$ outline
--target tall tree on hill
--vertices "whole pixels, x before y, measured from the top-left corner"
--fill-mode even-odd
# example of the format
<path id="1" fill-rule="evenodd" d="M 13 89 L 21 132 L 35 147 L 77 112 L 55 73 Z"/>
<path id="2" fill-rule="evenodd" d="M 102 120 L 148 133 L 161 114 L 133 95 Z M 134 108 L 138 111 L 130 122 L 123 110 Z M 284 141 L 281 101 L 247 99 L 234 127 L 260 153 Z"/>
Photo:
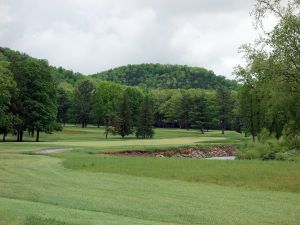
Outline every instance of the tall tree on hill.
<path id="1" fill-rule="evenodd" d="M 62 123 L 65 127 L 65 123 L 67 122 L 68 115 L 67 117 L 68 113 L 68 112 L 72 104 L 72 103 L 69 96 L 67 91 L 63 88 L 61 86 L 58 90 L 57 96 L 58 110 L 57 118 L 58 122 Z"/>
<path id="2" fill-rule="evenodd" d="M 105 120 L 105 106 L 103 102 L 102 95 L 101 95 L 97 92 L 100 90 L 96 89 L 93 95 L 92 106 L 91 112 L 91 116 L 94 121 L 97 125 L 99 129 L 100 128 L 100 124 L 104 122 Z"/>
<path id="3" fill-rule="evenodd" d="M 82 128 L 84 128 L 86 127 L 90 117 L 90 114 L 92 106 L 92 95 L 94 88 L 93 84 L 88 80 L 84 80 L 78 85 L 75 91 L 75 104 L 77 116 L 81 124 Z"/>
<path id="4" fill-rule="evenodd" d="M 123 99 L 121 101 L 119 111 L 119 122 L 117 130 L 117 133 L 121 135 L 123 139 L 126 135 L 127 136 L 132 133 L 133 126 L 132 115 L 129 104 L 129 95 L 127 90 L 125 90 L 123 95 Z"/>
<path id="5" fill-rule="evenodd" d="M 93 93 L 93 102 L 91 115 L 93 120 L 100 126 L 101 123 L 104 123 L 105 127 L 111 127 L 113 123 L 114 127 L 116 123 L 115 124 L 116 119 L 114 117 L 118 114 L 121 98 L 122 100 L 123 87 L 120 85 L 112 82 L 102 81 L 97 83 L 95 90 Z"/>
<path id="6" fill-rule="evenodd" d="M 231 98 L 231 92 L 224 87 L 223 88 L 222 86 L 218 88 L 216 92 L 216 100 L 218 107 L 218 116 L 222 132 L 223 135 L 224 133 L 224 132 L 226 128 L 229 123 L 230 118 L 232 114 L 233 106 L 233 102 Z"/>
<path id="7" fill-rule="evenodd" d="M 154 134 L 153 127 L 154 120 L 153 122 L 153 120 L 152 103 L 148 95 L 146 96 L 145 96 L 141 109 L 140 108 L 139 120 L 137 124 L 136 137 L 147 138 L 152 138 Z"/>
<path id="8" fill-rule="evenodd" d="M 201 130 L 202 134 L 204 133 L 204 128 L 208 122 L 207 101 L 204 94 L 199 95 L 201 96 L 195 96 L 192 103 L 192 109 L 190 115 L 192 124 L 193 124 L 198 128 Z"/>
<path id="9" fill-rule="evenodd" d="M 22 74 L 25 78 L 25 87 L 27 88 L 20 93 L 24 96 L 23 106 L 24 108 L 24 116 L 23 120 L 26 128 L 33 132 L 35 129 L 36 133 L 36 141 L 39 142 L 39 135 L 40 131 L 48 132 L 49 133 L 55 129 L 56 125 L 55 126 L 57 111 L 56 92 L 56 88 L 54 84 L 53 79 L 50 73 L 50 68 L 47 61 L 43 60 L 36 60 L 31 58 L 27 58 L 27 59 L 21 62 L 21 70 Z M 21 142 L 22 140 L 22 134 L 21 136 Z"/>
<path id="10" fill-rule="evenodd" d="M 184 128 L 189 129 L 191 124 L 190 117 L 191 110 L 192 104 L 192 98 L 190 94 L 188 92 L 184 91 L 181 94 L 180 103 L 177 107 L 177 111 L 179 118 L 178 123 L 179 121 L 180 128 Z"/>
<path id="11" fill-rule="evenodd" d="M 47 61 L 35 59 L 23 54 L 11 50 L 6 48 L 0 48 L 1 52 L 10 63 L 9 68 L 13 75 L 14 81 L 16 82 L 17 92 L 12 97 L 10 107 L 10 111 L 13 115 L 13 127 L 17 132 L 17 141 L 23 141 L 23 132 L 27 129 L 32 132 L 37 130 L 37 136 L 36 141 L 39 141 L 39 132 L 41 131 L 50 132 L 56 128 L 55 123 L 57 110 L 56 101 L 56 89 L 50 72 L 50 68 Z"/>
<path id="12" fill-rule="evenodd" d="M 9 110 L 10 105 L 12 96 L 15 93 L 16 89 L 16 85 L 13 79 L 12 73 L 10 72 L 9 67 L 9 62 L 7 62 L 2 54 L 0 52 L 0 134 L 3 134 L 3 143 L 5 140 L 6 135 L 12 127 L 13 125 L 13 116 Z"/>
<path id="13" fill-rule="evenodd" d="M 128 94 L 129 100 L 129 108 L 130 106 L 131 115 L 133 126 L 136 126 L 138 122 L 139 116 L 138 117 L 141 103 L 142 105 L 143 99 L 143 94 L 141 90 L 135 87 L 128 87 L 126 90 Z"/>
<path id="14" fill-rule="evenodd" d="M 27 58 L 29 57 L 24 54 L 20 54 L 19 52 L 16 52 L 6 48 L 0 48 L 1 52 L 10 63 L 9 66 L 9 70 L 12 72 L 13 78 L 16 84 L 17 88 L 18 91 L 12 96 L 11 100 L 10 111 L 14 116 L 13 125 L 13 129 L 16 131 L 17 135 L 17 141 L 22 141 L 23 131 L 25 130 L 24 117 L 25 117 L 23 104 L 25 99 L 26 95 L 24 94 L 27 89 L 26 81 L 26 77 L 22 74 L 21 67 L 21 62 Z"/>

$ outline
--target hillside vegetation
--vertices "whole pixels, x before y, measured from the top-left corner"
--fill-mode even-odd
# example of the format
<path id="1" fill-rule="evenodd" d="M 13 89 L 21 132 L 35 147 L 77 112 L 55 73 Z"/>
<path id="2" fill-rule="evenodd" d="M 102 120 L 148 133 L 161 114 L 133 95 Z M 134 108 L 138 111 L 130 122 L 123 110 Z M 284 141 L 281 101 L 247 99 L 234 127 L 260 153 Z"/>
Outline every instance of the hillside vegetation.
<path id="1" fill-rule="evenodd" d="M 111 81 L 127 85 L 134 86 L 140 86 L 150 88 L 182 89 L 198 88 L 205 89 L 215 89 L 220 86 L 224 86 L 230 89 L 237 89 L 237 82 L 227 79 L 223 76 L 217 76 L 213 71 L 198 67 L 191 67 L 183 65 L 175 65 L 153 64 L 140 64 L 138 65 L 131 65 L 123 66 L 103 72 L 92 75 L 92 77 L 98 79 Z"/>

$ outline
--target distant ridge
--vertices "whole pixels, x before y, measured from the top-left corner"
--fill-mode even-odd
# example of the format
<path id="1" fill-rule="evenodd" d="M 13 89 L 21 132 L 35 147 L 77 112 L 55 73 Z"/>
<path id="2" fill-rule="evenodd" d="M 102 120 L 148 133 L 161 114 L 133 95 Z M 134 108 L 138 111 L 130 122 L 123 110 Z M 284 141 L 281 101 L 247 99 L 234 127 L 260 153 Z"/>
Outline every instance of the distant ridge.
<path id="1" fill-rule="evenodd" d="M 138 86 L 150 88 L 182 89 L 200 88 L 205 89 L 215 89 L 220 86 L 224 86 L 232 90 L 237 88 L 238 85 L 236 81 L 231 80 L 227 79 L 223 76 L 218 76 L 212 71 L 204 68 L 198 67 L 193 67 L 182 65 L 158 64 L 138 64 L 136 65 L 130 65 L 118 67 L 113 69 L 95 74 L 90 76 L 97 79 L 104 80 L 112 81 L 114 82 L 132 86 Z"/>
<path id="2" fill-rule="evenodd" d="M 73 86 L 82 80 L 87 79 L 95 82 L 101 80 L 106 80 L 129 86 L 137 86 L 147 88 L 178 89 L 193 89 L 197 88 L 206 89 L 216 89 L 220 86 L 224 86 L 231 90 L 235 90 L 238 86 L 236 81 L 227 79 L 223 76 L 216 75 L 213 71 L 198 67 L 192 67 L 184 65 L 157 64 L 153 64 L 140 64 L 123 66 L 111 69 L 106 71 L 91 75 L 85 76 L 83 74 L 75 72 L 59 67 L 50 66 L 54 80 L 58 83 L 67 83 Z M 10 62 L 13 57 L 25 58 L 29 57 L 33 59 L 40 60 L 23 53 L 6 48 L 0 47 L 0 51 Z"/>

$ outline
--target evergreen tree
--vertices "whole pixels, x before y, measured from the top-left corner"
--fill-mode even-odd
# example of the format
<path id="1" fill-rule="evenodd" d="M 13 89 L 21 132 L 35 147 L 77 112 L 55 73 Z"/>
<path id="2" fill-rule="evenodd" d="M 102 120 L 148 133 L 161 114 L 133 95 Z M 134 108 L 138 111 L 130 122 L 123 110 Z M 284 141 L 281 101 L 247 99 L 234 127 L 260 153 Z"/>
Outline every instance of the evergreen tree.
<path id="1" fill-rule="evenodd" d="M 207 113 L 208 115 L 207 108 L 207 102 L 204 94 L 199 95 L 201 96 L 196 96 L 193 101 L 191 105 L 192 105 L 192 109 L 190 114 L 191 118 L 191 122 L 198 128 L 201 130 L 202 134 L 204 133 L 204 127 L 206 126 L 208 118 Z"/>
<path id="2" fill-rule="evenodd" d="M 186 91 L 182 91 L 180 98 L 180 101 L 176 108 L 177 108 L 177 114 L 179 118 L 178 123 L 179 121 L 180 128 L 184 128 L 189 129 L 191 124 L 190 117 L 191 110 L 192 106 L 192 99 L 191 95 L 187 92 Z"/>
<path id="3" fill-rule="evenodd" d="M 233 102 L 232 100 L 230 91 L 226 89 L 227 88 L 221 86 L 221 87 L 218 88 L 216 94 L 216 100 L 218 107 L 218 116 L 222 132 L 223 135 L 224 133 L 224 132 L 229 123 L 230 118 L 232 113 L 233 107 Z"/>
<path id="4" fill-rule="evenodd" d="M 154 123 L 153 119 L 152 106 L 151 101 L 147 95 L 144 99 L 140 112 L 138 124 L 137 123 L 136 137 L 147 138 L 152 138 L 154 134 L 153 127 L 153 123 Z"/>
<path id="5" fill-rule="evenodd" d="M 129 104 L 129 95 L 127 90 L 126 89 L 123 95 L 123 99 L 121 100 L 119 112 L 119 123 L 117 129 L 117 133 L 121 135 L 123 139 L 126 135 L 127 136 L 133 132 L 133 126 L 132 115 Z"/>

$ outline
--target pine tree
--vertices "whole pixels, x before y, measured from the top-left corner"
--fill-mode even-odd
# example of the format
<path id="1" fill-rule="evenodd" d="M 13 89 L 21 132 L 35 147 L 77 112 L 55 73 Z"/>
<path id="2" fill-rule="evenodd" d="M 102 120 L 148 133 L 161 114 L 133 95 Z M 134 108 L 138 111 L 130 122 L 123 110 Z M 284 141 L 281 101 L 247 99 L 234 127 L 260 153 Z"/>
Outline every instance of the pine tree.
<path id="1" fill-rule="evenodd" d="M 192 103 L 191 120 L 193 124 L 195 124 L 201 131 L 203 135 L 204 132 L 204 127 L 207 123 L 208 122 L 207 119 L 207 102 L 205 97 L 204 94 L 199 95 L 201 96 L 196 96 L 193 101 Z"/>
<path id="2" fill-rule="evenodd" d="M 121 102 L 119 112 L 119 123 L 117 129 L 117 133 L 121 135 L 123 139 L 126 135 L 127 136 L 133 132 L 133 128 L 132 115 L 129 105 L 129 96 L 127 90 L 125 90 L 122 101 Z"/>
<path id="3" fill-rule="evenodd" d="M 233 104 L 233 102 L 231 96 L 231 92 L 224 87 L 220 87 L 217 89 L 216 96 L 216 101 L 219 108 L 218 111 L 218 116 L 221 127 L 222 133 L 223 135 L 226 128 L 226 127 L 229 123 L 229 120 L 232 114 Z"/>
<path id="4" fill-rule="evenodd" d="M 151 101 L 147 95 L 144 99 L 144 100 L 140 113 L 139 117 L 140 116 L 137 127 L 136 136 L 137 138 L 141 137 L 142 138 L 152 138 L 154 134 L 153 127 L 153 119 L 152 106 Z"/>

